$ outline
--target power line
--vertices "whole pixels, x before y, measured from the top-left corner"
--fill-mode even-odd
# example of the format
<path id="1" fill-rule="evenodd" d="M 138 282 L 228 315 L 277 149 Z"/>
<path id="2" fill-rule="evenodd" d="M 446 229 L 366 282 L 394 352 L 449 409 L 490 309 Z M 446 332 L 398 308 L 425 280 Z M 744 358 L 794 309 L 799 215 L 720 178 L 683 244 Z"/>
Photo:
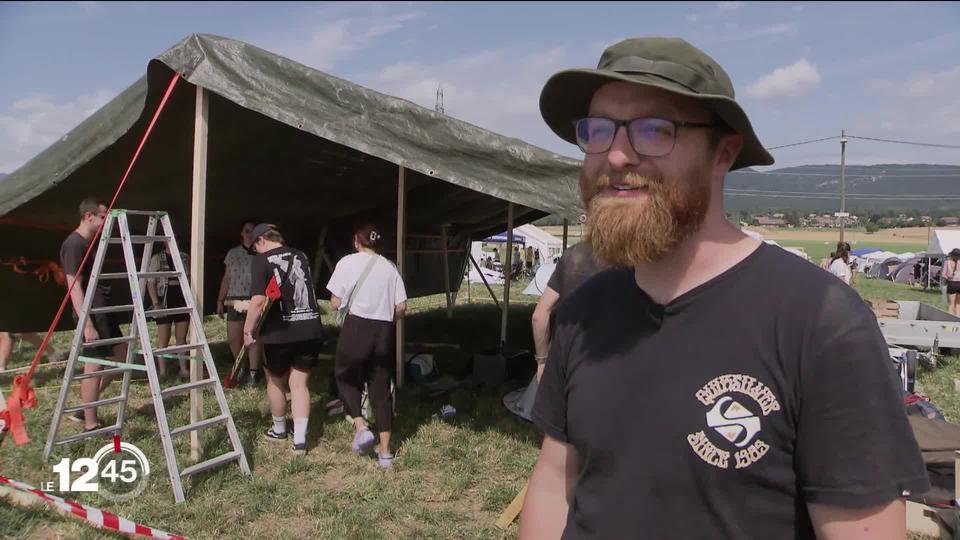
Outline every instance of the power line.
<path id="1" fill-rule="evenodd" d="M 954 169 L 960 172 L 960 166 L 947 166 L 949 167 L 929 168 L 897 168 L 896 171 L 921 171 L 942 172 Z M 805 170 L 834 170 L 839 169 L 839 165 L 826 166 L 822 166 L 802 165 L 804 166 L 788 167 L 787 168 L 802 168 Z M 884 165 L 846 165 L 847 169 L 854 168 L 873 168 L 884 167 Z M 758 171 L 761 172 L 774 172 L 772 171 Z M 791 174 L 786 172 L 785 172 L 782 174 Z"/>
<path id="2" fill-rule="evenodd" d="M 905 175 L 877 173 L 873 174 L 865 173 L 846 174 L 849 177 L 871 177 L 910 178 L 952 177 L 960 177 L 960 173 L 954 174 Z M 746 174 L 769 175 L 777 176 L 777 175 L 800 176 L 825 177 L 839 178 L 839 174 L 816 173 L 799 173 L 787 172 L 765 171 L 734 171 L 729 174 Z"/>
<path id="3" fill-rule="evenodd" d="M 767 151 L 773 150 L 796 146 L 808 144 L 830 140 L 840 138 L 837 136 L 828 137 L 817 139 L 804 141 L 782 145 L 766 148 Z"/>
<path id="4" fill-rule="evenodd" d="M 777 198 L 788 199 L 819 200 L 826 200 L 835 201 L 839 199 L 839 194 L 828 196 L 790 195 L 773 195 L 758 193 L 730 193 L 725 191 L 724 194 L 732 196 L 743 197 Z M 960 196 L 950 197 L 931 198 L 905 197 L 862 197 L 847 194 L 846 199 L 866 201 L 883 201 L 887 200 L 894 201 L 960 201 Z"/>
<path id="5" fill-rule="evenodd" d="M 869 137 L 863 137 L 850 135 L 847 137 L 857 139 L 884 142 L 910 145 L 927 147 L 960 149 L 960 145 L 952 145 L 929 143 L 924 143 L 908 141 L 884 139 Z"/>

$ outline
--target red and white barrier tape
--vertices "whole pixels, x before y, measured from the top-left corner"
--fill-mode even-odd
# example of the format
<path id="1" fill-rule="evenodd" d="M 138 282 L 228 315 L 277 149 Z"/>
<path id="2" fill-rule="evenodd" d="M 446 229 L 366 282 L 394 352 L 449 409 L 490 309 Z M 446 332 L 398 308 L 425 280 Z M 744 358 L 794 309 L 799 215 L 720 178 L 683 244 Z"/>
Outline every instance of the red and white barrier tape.
<path id="1" fill-rule="evenodd" d="M 70 501 L 44 492 L 31 486 L 0 475 L 0 485 L 6 485 L 10 487 L 36 496 L 59 511 L 77 516 L 96 526 L 122 533 L 139 535 L 162 540 L 187 540 L 183 536 L 171 534 L 166 532 L 141 525 L 111 513 Z"/>

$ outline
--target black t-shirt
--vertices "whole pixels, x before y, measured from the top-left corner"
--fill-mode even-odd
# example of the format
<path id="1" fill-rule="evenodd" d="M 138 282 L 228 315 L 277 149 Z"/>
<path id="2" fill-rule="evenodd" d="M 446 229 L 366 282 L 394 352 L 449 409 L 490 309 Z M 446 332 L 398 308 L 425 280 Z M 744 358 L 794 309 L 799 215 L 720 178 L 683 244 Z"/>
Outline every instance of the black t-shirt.
<path id="1" fill-rule="evenodd" d="M 275 277 L 280 286 L 281 295 L 268 312 L 261 328 L 258 340 L 263 343 L 272 344 L 290 343 L 314 340 L 322 338 L 322 327 L 319 308 L 315 295 L 310 267 L 304 252 L 285 246 L 281 246 L 265 253 L 256 255 L 251 264 L 251 295 L 263 295 L 271 277 Z"/>
<path id="2" fill-rule="evenodd" d="M 548 286 L 556 292 L 562 300 L 590 277 L 598 273 L 602 268 L 595 260 L 589 243 L 582 241 L 565 250 L 548 282 Z"/>
<path id="3" fill-rule="evenodd" d="M 89 294 L 88 286 L 91 268 L 95 260 L 99 246 L 93 249 L 82 272 L 77 273 L 90 242 L 74 230 L 62 243 L 60 251 L 60 257 L 61 265 L 65 274 L 74 276 L 82 287 L 85 294 Z M 100 280 L 94 292 L 92 307 L 103 307 L 108 305 L 111 292 L 111 286 L 106 284 L 106 280 Z"/>
<path id="4" fill-rule="evenodd" d="M 859 508 L 889 502 L 907 492 L 921 493 L 929 488 L 925 467 L 905 415 L 893 367 L 875 317 L 855 291 L 826 272 L 781 249 L 764 244 L 736 266 L 661 307 L 637 286 L 631 269 L 606 269 L 580 287 L 559 308 L 557 327 L 532 417 L 545 434 L 574 446 L 581 461 L 563 538 L 814 538 L 806 502 Z"/>

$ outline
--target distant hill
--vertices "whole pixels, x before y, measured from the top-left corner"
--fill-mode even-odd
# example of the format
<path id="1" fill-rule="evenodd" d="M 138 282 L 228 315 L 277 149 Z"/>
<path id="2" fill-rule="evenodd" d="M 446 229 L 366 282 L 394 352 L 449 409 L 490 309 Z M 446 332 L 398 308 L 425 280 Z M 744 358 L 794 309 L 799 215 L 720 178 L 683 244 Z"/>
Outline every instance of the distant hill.
<path id="1" fill-rule="evenodd" d="M 851 210 L 869 210 L 890 209 L 947 210 L 960 208 L 960 166 L 921 164 L 894 164 L 896 165 L 846 166 L 846 207 Z M 839 210 L 840 165 L 806 165 L 757 173 L 752 168 L 733 172 L 727 175 L 725 201 L 727 210 L 782 209 L 803 209 L 833 211 Z M 918 200 L 904 197 L 925 197 Z"/>

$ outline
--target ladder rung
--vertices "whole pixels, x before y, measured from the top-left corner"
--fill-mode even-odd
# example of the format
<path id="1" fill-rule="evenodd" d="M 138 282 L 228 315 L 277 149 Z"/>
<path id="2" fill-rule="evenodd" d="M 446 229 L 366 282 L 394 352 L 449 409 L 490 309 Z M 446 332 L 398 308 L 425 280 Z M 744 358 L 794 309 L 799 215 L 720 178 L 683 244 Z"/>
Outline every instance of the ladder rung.
<path id="1" fill-rule="evenodd" d="M 236 460 L 241 457 L 241 451 L 233 451 L 189 467 L 185 469 L 180 473 L 181 477 L 190 475 Z"/>
<path id="2" fill-rule="evenodd" d="M 181 385 L 170 387 L 161 391 L 162 397 L 167 397 L 211 385 L 218 381 L 215 379 L 205 379 L 194 382 L 186 383 Z"/>
<path id="3" fill-rule="evenodd" d="M 228 418 L 227 414 L 214 417 L 195 423 L 187 425 L 174 429 L 170 433 L 172 438 L 182 434 L 201 429 L 226 422 Z"/>
<path id="4" fill-rule="evenodd" d="M 79 374 L 74 376 L 72 380 L 81 380 L 90 378 L 115 375 L 124 373 L 128 371 L 143 371 L 141 366 L 137 366 L 133 367 L 120 367 L 100 370 L 96 372 Z"/>
<path id="5" fill-rule="evenodd" d="M 78 434 L 70 436 L 54 442 L 55 445 L 62 445 L 81 440 L 87 438 L 120 431 L 122 429 L 115 425 L 108 426 L 90 431 L 82 432 Z"/>
<path id="6" fill-rule="evenodd" d="M 88 348 L 100 346 L 111 345 L 122 343 L 130 343 L 135 342 L 136 338 L 132 336 L 122 336 L 120 337 L 96 340 L 89 342 L 83 343 L 81 347 Z"/>
<path id="7" fill-rule="evenodd" d="M 154 278 L 175 277 L 179 276 L 179 273 L 175 271 L 159 271 L 157 272 L 138 272 L 137 276 L 141 278 Z"/>
<path id="8" fill-rule="evenodd" d="M 102 307 L 94 308 L 90 309 L 89 313 L 92 314 L 113 313 L 129 311 L 133 311 L 134 307 L 131 303 L 127 305 L 121 305 Z"/>
<path id="9" fill-rule="evenodd" d="M 67 414 L 88 409 L 116 403 L 127 400 L 126 396 L 121 395 L 115 397 L 88 403 L 84 403 L 74 407 L 65 408 L 62 414 Z"/>
<path id="10" fill-rule="evenodd" d="M 154 235 L 150 236 L 144 235 L 131 235 L 130 237 L 131 243 L 138 244 L 157 241 L 166 241 L 170 240 L 170 237 L 162 235 Z M 109 243 L 113 244 L 117 244 L 122 243 L 122 238 L 110 238 Z"/>
<path id="11" fill-rule="evenodd" d="M 98 279 L 126 279 L 130 276 L 125 272 L 115 272 L 113 273 L 103 273 L 99 274 Z"/>
<path id="12" fill-rule="evenodd" d="M 184 352 L 203 348 L 205 345 L 205 343 L 194 343 L 192 344 L 180 345 L 157 349 L 153 351 L 154 356 L 158 355 L 176 353 Z"/>
<path id="13" fill-rule="evenodd" d="M 192 308 L 186 307 L 177 307 L 179 308 L 174 308 L 151 310 L 145 312 L 145 316 L 150 317 L 164 317 L 169 315 L 188 314 L 192 312 Z"/>
<path id="14" fill-rule="evenodd" d="M 165 211 L 152 211 L 132 210 L 128 210 L 124 209 L 120 211 L 128 215 L 149 216 L 158 216 L 158 217 L 166 215 L 168 213 Z"/>

